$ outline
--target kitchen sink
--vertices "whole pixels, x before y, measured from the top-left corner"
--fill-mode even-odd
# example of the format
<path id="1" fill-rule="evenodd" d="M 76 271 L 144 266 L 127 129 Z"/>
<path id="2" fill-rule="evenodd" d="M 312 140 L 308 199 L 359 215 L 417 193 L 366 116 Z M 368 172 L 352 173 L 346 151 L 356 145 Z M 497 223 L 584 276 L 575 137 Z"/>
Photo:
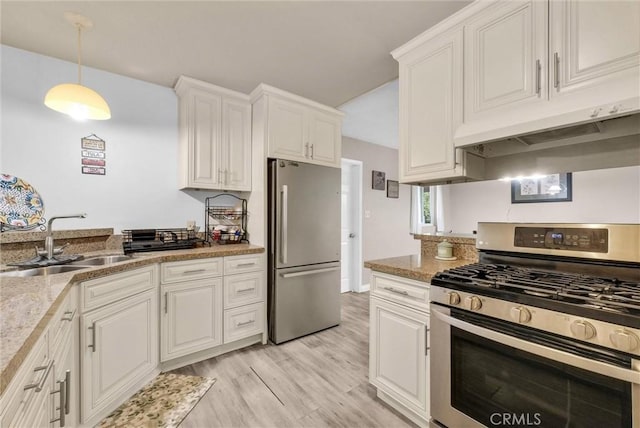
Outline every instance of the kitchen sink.
<path id="1" fill-rule="evenodd" d="M 110 256 L 102 256 L 85 259 L 72 262 L 71 265 L 80 266 L 97 266 L 106 265 L 119 262 L 125 261 L 132 260 L 132 256 L 120 255 L 112 255 Z"/>
<path id="2" fill-rule="evenodd" d="M 0 277 L 23 277 L 44 276 L 76 271 L 88 268 L 90 266 L 82 266 L 60 265 L 52 266 L 37 268 L 22 270 L 11 271 L 0 273 Z"/>

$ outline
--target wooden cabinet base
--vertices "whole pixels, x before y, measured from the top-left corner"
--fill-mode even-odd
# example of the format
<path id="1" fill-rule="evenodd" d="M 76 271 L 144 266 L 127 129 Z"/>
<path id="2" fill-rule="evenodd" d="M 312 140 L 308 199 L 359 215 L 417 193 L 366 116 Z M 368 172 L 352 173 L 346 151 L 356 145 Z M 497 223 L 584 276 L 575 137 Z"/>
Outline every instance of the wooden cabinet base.
<path id="1" fill-rule="evenodd" d="M 381 390 L 377 388 L 377 397 L 391 407 L 397 411 L 417 425 L 417 426 L 426 428 L 429 427 L 429 421 L 419 416 L 413 412 L 407 410 L 405 406 L 400 403 L 395 399 Z"/>

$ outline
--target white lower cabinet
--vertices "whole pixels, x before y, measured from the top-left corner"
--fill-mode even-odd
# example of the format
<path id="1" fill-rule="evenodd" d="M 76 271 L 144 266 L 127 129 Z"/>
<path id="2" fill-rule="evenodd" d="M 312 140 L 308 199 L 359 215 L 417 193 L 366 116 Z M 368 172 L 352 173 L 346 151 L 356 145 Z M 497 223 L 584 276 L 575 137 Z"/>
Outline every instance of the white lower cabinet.
<path id="1" fill-rule="evenodd" d="M 429 367 L 428 346 L 429 314 L 427 310 L 417 310 L 404 304 L 381 298 L 373 291 L 370 300 L 370 342 L 369 365 L 369 380 L 377 389 L 377 396 L 420 426 L 428 426 L 429 416 Z M 398 288 L 408 281 L 403 279 L 398 284 Z M 383 278 L 389 283 L 389 275 Z M 374 273 L 374 283 L 377 278 Z M 423 286 L 428 290 L 427 284 Z"/>
<path id="2" fill-rule="evenodd" d="M 171 262 L 161 264 L 161 290 L 162 302 L 161 325 L 161 360 L 164 368 L 175 368 L 250 344 L 242 343 L 234 348 L 234 342 L 255 336 L 251 343 L 267 340 L 260 336 L 266 332 L 264 300 L 265 288 L 265 274 L 264 257 L 262 253 L 206 259 Z"/>
<path id="3" fill-rule="evenodd" d="M 136 286 L 131 289 L 146 289 L 131 296 L 122 295 L 122 299 L 90 311 L 82 315 L 80 321 L 80 349 L 82 374 L 81 393 L 82 422 L 86 424 L 93 423 L 127 399 L 129 392 L 140 387 L 151 376 L 158 366 L 158 295 L 156 265 L 86 282 L 80 285 L 86 290 L 96 283 L 103 284 L 102 290 L 105 294 L 109 294 L 107 283 L 111 283 L 114 289 L 122 290 L 121 284 L 130 282 L 131 277 L 140 278 Z"/>
<path id="4" fill-rule="evenodd" d="M 161 319 L 161 327 L 163 334 L 161 342 L 161 361 L 165 361 L 206 349 L 222 344 L 222 309 L 221 305 L 222 297 L 222 278 L 213 278 L 162 286 L 164 310 Z"/>

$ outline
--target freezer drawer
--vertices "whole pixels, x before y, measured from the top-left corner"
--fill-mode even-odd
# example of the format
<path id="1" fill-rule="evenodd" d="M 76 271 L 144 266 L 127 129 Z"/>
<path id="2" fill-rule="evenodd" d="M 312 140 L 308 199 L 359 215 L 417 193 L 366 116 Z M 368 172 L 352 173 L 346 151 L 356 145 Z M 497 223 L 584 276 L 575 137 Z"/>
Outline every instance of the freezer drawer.
<path id="1" fill-rule="evenodd" d="M 340 263 L 329 263 L 295 268 L 279 269 L 274 272 L 274 277 L 269 290 L 269 333 L 271 341 L 277 344 L 340 324 L 341 307 L 340 298 Z"/>

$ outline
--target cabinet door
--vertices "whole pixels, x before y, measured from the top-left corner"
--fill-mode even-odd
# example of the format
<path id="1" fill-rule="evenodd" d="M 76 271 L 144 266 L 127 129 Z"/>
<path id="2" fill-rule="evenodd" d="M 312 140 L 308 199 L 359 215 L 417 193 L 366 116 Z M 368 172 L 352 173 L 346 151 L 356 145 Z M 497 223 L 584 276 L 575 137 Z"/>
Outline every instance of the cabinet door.
<path id="1" fill-rule="evenodd" d="M 158 291 L 154 288 L 85 314 L 81 318 L 82 419 L 85 423 L 100 411 L 117 406 L 124 392 L 153 372 L 158 363 Z"/>
<path id="2" fill-rule="evenodd" d="M 223 163 L 223 173 L 222 177 L 223 183 L 223 188 L 227 190 L 246 191 L 251 191 L 251 104 L 247 101 L 239 101 L 231 99 L 224 99 L 222 103 L 222 143 L 221 147 Z"/>
<path id="3" fill-rule="evenodd" d="M 501 107 L 508 108 L 518 105 L 541 102 L 547 98 L 546 65 L 547 51 L 547 2 L 533 0 L 521 1 L 498 2 L 478 14 L 465 28 L 465 62 L 464 66 L 465 80 L 465 123 L 479 118 L 481 114 Z"/>
<path id="4" fill-rule="evenodd" d="M 191 109 L 188 114 L 189 149 L 188 160 L 190 165 L 189 172 L 189 183 L 192 187 L 213 188 L 219 188 L 222 184 L 224 171 L 222 166 L 220 149 L 221 143 L 221 97 L 211 94 L 194 90 L 189 97 Z"/>
<path id="5" fill-rule="evenodd" d="M 309 143 L 307 134 L 306 119 L 306 108 L 298 104 L 280 99 L 270 96 L 268 103 L 268 151 L 269 157 L 305 161 L 309 156 Z"/>
<path id="6" fill-rule="evenodd" d="M 372 297 L 370 301 L 370 354 L 369 381 L 384 392 L 427 421 L 429 417 L 429 397 L 428 392 L 429 378 L 427 350 L 428 315 L 405 307 Z"/>
<path id="7" fill-rule="evenodd" d="M 399 139 L 400 177 L 401 182 L 411 182 L 430 178 L 440 175 L 449 175 L 456 167 L 453 133 L 462 116 L 462 31 L 458 30 L 422 46 L 401 60 L 399 81 L 400 89 L 400 128 Z"/>
<path id="8" fill-rule="evenodd" d="M 550 61 L 552 65 L 550 76 L 553 88 L 551 92 L 552 96 L 590 86 L 605 83 L 613 83 L 612 91 L 623 90 L 622 94 L 612 94 L 608 91 L 601 91 L 598 95 L 618 100 L 638 94 L 637 85 L 639 79 L 640 51 L 640 1 L 587 1 L 567 0 L 550 2 Z M 622 78 L 635 84 L 635 91 L 615 86 Z"/>
<path id="9" fill-rule="evenodd" d="M 309 156 L 313 163 L 331 166 L 340 167 L 341 159 L 341 118 L 318 111 L 310 110 L 308 118 L 309 130 Z"/>
<path id="10" fill-rule="evenodd" d="M 222 277 L 195 281 L 168 286 L 163 286 L 163 300 L 161 354 L 161 360 L 165 361 L 222 344 L 222 310 L 223 306 L 222 291 Z"/>

